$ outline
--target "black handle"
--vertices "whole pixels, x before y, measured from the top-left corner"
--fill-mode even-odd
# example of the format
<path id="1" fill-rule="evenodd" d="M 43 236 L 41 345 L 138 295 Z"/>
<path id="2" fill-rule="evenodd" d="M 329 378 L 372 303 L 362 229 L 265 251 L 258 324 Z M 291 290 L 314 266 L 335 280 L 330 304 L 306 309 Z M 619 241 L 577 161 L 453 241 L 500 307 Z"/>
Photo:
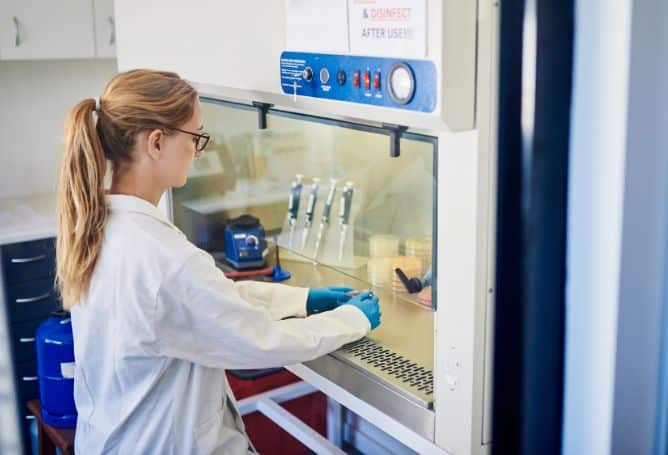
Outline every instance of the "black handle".
<path id="1" fill-rule="evenodd" d="M 262 130 L 267 129 L 267 111 L 274 105 L 272 104 L 254 101 L 252 105 L 258 109 L 258 128 Z"/>
<path id="2" fill-rule="evenodd" d="M 404 272 L 399 268 L 395 268 L 395 272 L 402 282 L 407 291 L 412 294 L 418 292 L 422 290 L 422 284 L 418 278 L 408 278 Z"/>
<path id="3" fill-rule="evenodd" d="M 391 124 L 383 123 L 383 128 L 387 130 L 390 140 L 390 157 L 396 158 L 400 156 L 400 140 L 403 133 L 408 129 L 406 126 L 400 125 Z"/>

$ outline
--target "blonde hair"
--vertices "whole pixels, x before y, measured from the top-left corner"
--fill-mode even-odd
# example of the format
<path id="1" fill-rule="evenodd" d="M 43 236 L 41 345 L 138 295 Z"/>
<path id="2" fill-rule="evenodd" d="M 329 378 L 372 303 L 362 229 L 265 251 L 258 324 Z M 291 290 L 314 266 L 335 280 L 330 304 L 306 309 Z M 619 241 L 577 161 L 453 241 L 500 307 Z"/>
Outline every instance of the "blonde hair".
<path id="1" fill-rule="evenodd" d="M 175 73 L 149 70 L 135 70 L 118 74 L 107 84 L 98 102 L 93 98 L 86 99 L 76 104 L 69 113 L 65 122 L 64 149 L 61 165 L 57 201 L 57 210 L 56 283 L 60 291 L 64 307 L 68 309 L 75 305 L 87 290 L 101 247 L 108 213 L 105 198 L 104 179 L 108 160 L 112 166 L 112 171 L 116 172 L 121 164 L 132 163 L 132 152 L 138 133 L 161 128 L 167 134 L 174 133 L 169 128 L 178 128 L 191 119 L 198 94 L 193 87 Z"/>

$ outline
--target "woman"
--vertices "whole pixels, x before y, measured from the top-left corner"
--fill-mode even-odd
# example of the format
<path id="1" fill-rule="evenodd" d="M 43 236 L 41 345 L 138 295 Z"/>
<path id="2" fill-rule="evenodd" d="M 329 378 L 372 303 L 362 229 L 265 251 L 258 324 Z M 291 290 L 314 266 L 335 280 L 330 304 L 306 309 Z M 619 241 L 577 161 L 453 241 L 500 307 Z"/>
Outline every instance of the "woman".
<path id="1" fill-rule="evenodd" d="M 65 307 L 71 311 L 75 345 L 75 400 L 78 411 L 76 446 L 77 453 L 245 453 L 251 449 L 223 369 L 267 368 L 297 363 L 321 356 L 361 337 L 380 323 L 378 299 L 368 292 L 350 298 L 345 288 L 304 289 L 265 283 L 235 283 L 225 278 L 209 254 L 197 248 L 156 208 L 165 189 L 183 186 L 193 157 L 202 152 L 208 139 L 202 132 L 201 107 L 195 89 L 174 73 L 137 70 L 116 75 L 108 84 L 99 100 L 89 99 L 77 103 L 67 118 L 58 200 L 57 278 Z M 103 179 L 109 161 L 113 172 L 109 194 L 105 194 Z"/>

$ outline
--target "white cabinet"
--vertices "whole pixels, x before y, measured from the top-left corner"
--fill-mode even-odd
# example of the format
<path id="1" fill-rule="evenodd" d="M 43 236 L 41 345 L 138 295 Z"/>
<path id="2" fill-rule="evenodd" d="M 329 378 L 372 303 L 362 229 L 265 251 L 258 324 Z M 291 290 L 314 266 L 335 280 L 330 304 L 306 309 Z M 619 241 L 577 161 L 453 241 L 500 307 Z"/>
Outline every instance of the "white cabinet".
<path id="1" fill-rule="evenodd" d="M 115 56 L 116 52 L 116 35 L 114 15 L 113 4 L 113 0 L 93 0 L 93 6 L 95 35 L 96 57 L 101 58 L 111 58 Z"/>
<path id="2" fill-rule="evenodd" d="M 91 58 L 95 56 L 92 13 L 92 4 L 90 0 L 41 1 L 37 0 L 0 0 L 0 55 L 2 59 L 16 59 Z"/>
<path id="3" fill-rule="evenodd" d="M 115 26 L 113 18 L 113 0 L 0 0 L 0 59 L 9 60 L 104 58 L 114 57 L 115 53 Z"/>

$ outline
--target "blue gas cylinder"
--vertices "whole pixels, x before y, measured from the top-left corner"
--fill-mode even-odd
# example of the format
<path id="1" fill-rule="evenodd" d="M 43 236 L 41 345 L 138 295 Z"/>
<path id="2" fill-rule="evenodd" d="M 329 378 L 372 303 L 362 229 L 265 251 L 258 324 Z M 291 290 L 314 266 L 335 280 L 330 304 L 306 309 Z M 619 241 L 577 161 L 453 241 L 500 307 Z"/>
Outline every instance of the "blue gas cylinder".
<path id="1" fill-rule="evenodd" d="M 39 386 L 42 418 L 45 423 L 58 428 L 71 428 L 76 426 L 77 413 L 74 401 L 73 389 L 74 383 L 74 347 L 72 329 L 69 313 L 61 312 L 56 316 L 48 319 L 38 327 L 35 338 L 37 359 L 37 373 L 39 380 Z"/>

